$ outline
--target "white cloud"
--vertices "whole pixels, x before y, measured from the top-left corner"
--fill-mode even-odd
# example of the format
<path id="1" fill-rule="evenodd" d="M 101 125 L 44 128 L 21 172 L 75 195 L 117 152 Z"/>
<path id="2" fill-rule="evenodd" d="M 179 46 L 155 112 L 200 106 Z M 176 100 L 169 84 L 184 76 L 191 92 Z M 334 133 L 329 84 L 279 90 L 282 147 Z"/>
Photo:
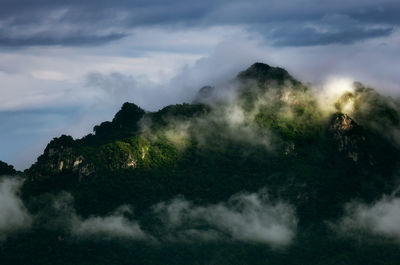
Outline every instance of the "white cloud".
<path id="1" fill-rule="evenodd" d="M 73 206 L 74 197 L 70 193 L 62 192 L 52 198 L 52 202 L 48 208 L 40 212 L 36 216 L 36 221 L 46 229 L 54 229 L 69 230 L 73 236 L 81 238 L 89 238 L 94 237 L 105 240 L 123 238 L 137 240 L 148 240 L 150 238 L 141 228 L 137 221 L 132 218 L 133 214 L 131 208 L 125 205 L 119 207 L 112 212 L 104 216 L 99 216 L 93 215 L 85 218 L 76 213 L 76 211 Z"/>
<path id="2" fill-rule="evenodd" d="M 274 48 L 271 55 L 274 61 L 284 66 L 292 74 L 304 82 L 310 82 L 316 85 L 321 85 L 331 78 L 344 77 L 367 84 L 377 89 L 379 92 L 396 96 L 400 96 L 399 77 L 395 72 L 397 68 L 397 63 L 400 58 L 399 52 L 400 36 L 400 31 L 396 30 L 391 36 L 378 38 L 362 42 L 349 45 L 333 45 L 309 47 L 281 48 Z"/>
<path id="3" fill-rule="evenodd" d="M 22 200 L 18 196 L 18 192 L 23 182 L 21 179 L 13 177 L 2 177 L 0 180 L 0 240 L 5 235 L 15 230 L 29 226 L 31 222 L 31 218 L 24 206 Z"/>
<path id="4" fill-rule="evenodd" d="M 59 106 L 102 104 L 106 101 L 117 105 L 122 101 L 141 101 L 142 107 L 150 109 L 159 108 L 168 104 L 179 102 L 183 99 L 190 100 L 194 90 L 200 88 L 204 82 L 211 83 L 221 80 L 231 78 L 236 72 L 250 64 L 257 56 L 252 56 L 245 58 L 250 52 L 241 53 L 241 58 L 230 56 L 238 50 L 250 50 L 243 46 L 242 41 L 251 38 L 245 28 L 233 26 L 186 29 L 175 29 L 151 27 L 147 28 L 139 28 L 133 31 L 131 36 L 116 42 L 99 47 L 84 48 L 80 47 L 73 48 L 57 47 L 36 47 L 25 49 L 20 52 L 0 51 L 0 81 L 2 85 L 2 96 L 0 100 L 0 110 L 13 110 Z M 119 93 L 117 97 L 110 97 L 103 88 L 107 84 L 109 92 L 115 91 L 115 87 L 120 87 L 123 82 L 125 90 L 132 90 L 128 93 Z M 106 83 L 102 84 L 96 83 L 87 87 L 87 77 L 94 74 L 101 75 Z M 231 48 L 227 49 L 229 45 L 219 44 L 226 40 L 230 40 Z M 126 82 L 128 78 L 136 81 L 133 83 Z M 115 75 L 119 76 L 123 80 L 116 80 Z M 209 55 L 218 44 L 217 50 Z M 226 62 L 225 57 L 232 60 Z"/>
<path id="5" fill-rule="evenodd" d="M 261 191 L 257 193 L 242 193 L 232 196 L 227 202 L 223 202 L 201 206 L 181 198 L 176 198 L 168 202 L 161 202 L 153 207 L 154 216 L 162 221 L 162 225 L 156 228 L 159 234 L 154 236 L 142 229 L 138 221 L 132 218 L 132 210 L 127 206 L 121 206 L 108 215 L 83 218 L 76 213 L 72 206 L 73 197 L 69 194 L 63 193 L 56 197 L 52 207 L 58 211 L 53 220 L 46 220 L 52 227 L 56 224 L 69 227 L 72 234 L 84 238 L 95 236 L 104 240 L 116 238 L 151 241 L 158 240 L 165 241 L 205 241 L 234 240 L 267 244 L 273 247 L 283 247 L 289 245 L 296 235 L 297 221 L 294 208 L 288 204 L 279 201 L 275 202 L 270 201 L 265 191 Z M 338 222 L 332 226 L 347 236 L 355 236 L 366 233 L 392 238 L 400 242 L 400 198 L 386 196 L 372 204 L 367 204 L 354 202 L 346 204 L 346 215 Z M 1 240 L 10 232 L 30 226 L 32 219 L 17 194 L 22 183 L 20 179 L 3 177 L 0 182 L 0 226 Z"/>
<path id="6" fill-rule="evenodd" d="M 168 203 L 164 202 L 155 206 L 155 210 L 170 232 L 169 238 L 173 240 L 220 240 L 227 239 L 225 235 L 234 240 L 262 243 L 277 247 L 289 245 L 295 236 L 297 222 L 294 209 L 289 205 L 281 202 L 273 203 L 268 200 L 266 193 L 260 192 L 261 193 L 243 194 L 234 195 L 227 203 L 223 202 L 206 206 L 197 206 L 183 199 L 175 199 Z"/>
<path id="7" fill-rule="evenodd" d="M 0 100 L 0 111 L 34 108 L 42 108 L 58 106 L 83 106 L 102 103 L 107 100 L 109 106 L 124 101 L 135 101 L 135 97 L 149 90 L 154 96 L 158 91 L 151 90 L 153 85 L 169 81 L 183 65 L 193 62 L 200 57 L 195 54 L 182 54 L 171 52 L 147 52 L 136 57 L 131 57 L 97 54 L 87 54 L 85 50 L 61 49 L 56 48 L 43 50 L 36 48 L 31 50 L 38 55 L 10 53 L 0 53 L 0 80 L 2 84 L 2 96 Z M 130 76 L 135 79 L 138 84 L 135 95 L 124 93 L 110 100 L 109 94 L 100 87 L 86 85 L 86 77 L 94 72 L 107 76 L 116 73 L 120 75 Z M 151 101 L 155 98 L 147 98 L 146 103 L 151 106 Z M 114 90 L 113 85 L 118 85 L 108 83 L 110 91 Z M 130 88 L 133 84 L 126 84 L 126 89 Z"/>
<path id="8" fill-rule="evenodd" d="M 41 141 L 45 142 L 61 133 L 71 134 L 75 137 L 81 137 L 91 131 L 94 125 L 112 117 L 123 102 L 128 101 L 136 103 L 148 110 L 156 110 L 166 105 L 191 101 L 199 88 L 205 85 L 219 86 L 256 61 L 266 62 L 270 65 L 284 67 L 299 80 L 321 86 L 332 77 L 345 77 L 352 80 L 365 82 L 383 92 L 398 96 L 400 80 L 396 71 L 397 63 L 400 59 L 398 49 L 400 42 L 400 33 L 397 31 L 389 37 L 378 38 L 349 45 L 333 45 L 309 47 L 273 47 L 268 45 L 259 34 L 242 26 L 210 27 L 184 29 L 163 27 L 139 28 L 135 29 L 132 36 L 102 46 L 86 48 L 39 47 L 23 49 L 19 52 L 3 50 L 0 54 L 0 80 L 1 84 L 0 111 L 56 107 L 68 107 L 82 110 L 78 118 L 43 135 Z M 13 164 L 17 164 L 16 157 L 0 151 L 1 157 Z M 24 169 L 40 154 L 32 152 L 30 160 L 19 168 Z M 93 75 L 98 79 L 94 82 L 87 82 Z M 160 38 L 157 42 L 155 36 L 149 33 L 153 33 Z M 6 128 L 5 132 L 13 129 Z"/>
<path id="9" fill-rule="evenodd" d="M 131 31 L 131 35 L 120 42 L 124 45 L 128 45 L 132 49 L 158 50 L 165 51 L 174 51 L 196 53 L 201 53 L 208 52 L 213 49 L 222 41 L 239 37 L 240 38 L 250 35 L 245 26 L 219 26 L 182 28 L 176 27 L 166 27 L 154 26 L 152 27 L 142 27 L 136 28 Z"/>
<path id="10" fill-rule="evenodd" d="M 323 110 L 328 111 L 330 114 L 337 111 L 335 104 L 340 98 L 344 93 L 350 92 L 354 92 L 355 89 L 354 84 L 354 80 L 349 78 L 341 77 L 330 77 L 319 89 L 316 94 L 318 98 L 319 107 Z M 349 101 L 342 107 L 341 111 L 347 114 L 351 114 L 354 111 L 353 106 L 353 102 Z"/>
<path id="11" fill-rule="evenodd" d="M 32 76 L 37 79 L 59 81 L 63 81 L 67 79 L 67 76 L 64 74 L 60 72 L 54 71 L 48 71 L 44 70 L 46 71 L 36 71 L 32 72 Z"/>
<path id="12" fill-rule="evenodd" d="M 379 235 L 395 239 L 400 242 L 400 198 L 399 198 L 385 196 L 378 201 L 370 205 L 362 203 L 353 202 L 346 205 L 346 215 L 341 220 L 338 225 L 338 228 L 343 232 L 367 232 L 375 235 Z"/>
<path id="13" fill-rule="evenodd" d="M 50 220 L 46 219 L 46 212 L 43 218 L 50 224 L 45 226 L 58 227 L 65 227 L 70 230 L 73 235 L 79 238 L 94 238 L 104 240 L 124 238 L 134 240 L 142 240 L 148 242 L 166 241 L 181 242 L 208 241 L 226 241 L 233 240 L 266 244 L 275 247 L 284 247 L 291 243 L 295 236 L 297 227 L 297 220 L 294 207 L 282 202 L 270 202 L 265 191 L 261 191 L 257 193 L 242 193 L 232 196 L 228 201 L 204 206 L 198 206 L 189 201 L 179 198 L 157 204 L 152 207 L 152 217 L 161 220 L 161 223 L 154 221 L 151 230 L 143 230 L 138 220 L 134 220 L 131 208 L 125 205 L 118 208 L 113 212 L 104 216 L 92 216 L 85 218 L 78 215 L 72 206 L 73 197 L 67 193 L 61 193 L 55 199 L 52 206 L 57 212 Z"/>
<path id="14" fill-rule="evenodd" d="M 75 216 L 73 223 L 72 229 L 72 233 L 76 235 L 83 236 L 92 236 L 94 235 L 108 237 L 114 237 L 138 239 L 144 239 L 149 238 L 142 230 L 137 222 L 130 220 L 123 215 L 126 213 L 131 213 L 130 208 L 126 206 L 122 206 L 113 213 L 107 216 L 103 217 L 95 216 L 85 219 Z"/>

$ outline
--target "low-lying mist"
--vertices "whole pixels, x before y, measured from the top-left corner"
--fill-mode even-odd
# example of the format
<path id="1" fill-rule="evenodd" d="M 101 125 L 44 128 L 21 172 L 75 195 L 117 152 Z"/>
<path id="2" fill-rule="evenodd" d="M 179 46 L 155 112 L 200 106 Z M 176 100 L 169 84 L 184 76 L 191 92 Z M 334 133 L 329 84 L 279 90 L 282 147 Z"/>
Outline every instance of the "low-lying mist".
<path id="1" fill-rule="evenodd" d="M 157 112 L 145 112 L 136 106 L 132 107 L 141 115 L 132 127 L 134 132 L 124 139 L 113 138 L 112 131 L 100 132 L 102 127 L 123 130 L 125 125 L 121 123 L 118 128 L 113 125 L 114 120 L 95 127 L 95 133 L 86 139 L 107 138 L 101 139 L 98 150 L 95 142 L 85 143 L 85 139 L 79 140 L 90 152 L 73 157 L 72 148 L 63 143 L 60 154 L 56 148 L 46 149 L 47 155 L 53 159 L 67 150 L 71 171 L 82 169 L 89 175 L 79 175 L 78 184 L 96 170 L 89 162 L 99 159 L 99 168 L 133 173 L 126 180 L 132 187 L 165 186 L 159 189 L 130 190 L 132 197 L 139 198 L 148 203 L 141 212 L 135 210 L 143 206 L 127 202 L 110 203 L 105 214 L 84 213 L 76 207 L 73 192 L 67 191 L 45 193 L 32 198 L 34 204 L 47 205 L 29 214 L 19 196 L 19 190 L 23 182 L 20 178 L 3 177 L 0 182 L 0 230 L 3 240 L 10 233 L 31 227 L 60 232 L 64 237 L 92 241 L 132 240 L 148 244 L 206 242 L 242 242 L 265 245 L 275 249 L 290 247 L 296 239 L 302 227 L 301 218 L 305 220 L 318 220 L 326 229 L 334 227 L 334 233 L 370 233 L 399 240 L 400 204 L 396 194 L 390 197 L 379 192 L 381 199 L 372 203 L 361 203 L 350 199 L 360 194 L 346 194 L 336 200 L 335 196 L 341 192 L 334 184 L 336 180 L 339 186 L 350 193 L 357 183 L 352 178 L 347 188 L 345 176 L 358 178 L 364 172 L 353 165 L 360 161 L 370 168 L 374 161 L 369 157 L 363 161 L 355 154 L 357 146 L 346 154 L 338 154 L 344 150 L 335 150 L 336 162 L 343 156 L 350 159 L 341 164 L 329 164 L 331 157 L 318 158 L 318 151 L 308 156 L 303 150 L 312 152 L 316 150 L 308 147 L 316 144 L 321 153 L 332 147 L 330 143 L 318 145 L 334 129 L 345 131 L 352 126 L 366 129 L 399 146 L 400 142 L 400 100 L 381 95 L 373 89 L 348 79 L 332 79 L 320 88 L 298 82 L 282 69 L 276 68 L 277 74 L 284 77 L 273 80 L 254 77 L 245 72 L 232 81 L 213 87 L 203 87 L 191 104 L 171 105 Z M 198 181 L 185 174 L 192 174 L 191 170 L 180 172 L 179 156 L 187 151 L 192 155 L 185 162 L 187 167 L 200 167 L 198 171 L 208 175 L 209 168 L 200 168 L 205 164 L 197 164 L 196 155 L 198 150 L 211 152 L 204 152 L 206 159 L 209 154 L 229 155 L 240 161 L 227 170 L 217 168 L 205 178 L 200 173 Z M 251 172 L 248 177 L 235 183 L 231 193 L 218 196 L 231 184 L 226 172 L 232 175 L 239 180 L 241 173 Z M 63 173 L 68 162 L 52 160 L 51 172 Z M 202 185 L 196 196 L 188 198 L 185 188 L 195 184 Z M 335 203 L 336 216 L 319 206 L 323 204 Z M 234 167 L 247 166 L 244 160 L 249 157 L 255 161 L 246 172 Z M 346 115 L 336 129 L 332 124 L 336 115 Z M 141 166 L 145 169 L 141 173 L 154 170 L 154 175 L 133 175 Z M 348 144 L 352 149 L 358 142 L 352 144 L 349 135 L 345 135 L 341 145 Z M 356 169 L 348 173 L 339 167 L 351 164 Z M 256 163 L 270 164 L 273 169 L 270 173 Z M 213 177 L 225 185 L 209 187 Z M 109 176 L 98 175 L 92 179 L 94 184 Z M 357 137 L 364 143 L 366 135 L 361 133 Z M 329 171 L 349 174 L 332 176 Z M 205 194 L 215 198 L 195 198 Z M 169 174 L 159 169 L 166 165 Z M 154 199 L 159 191 L 163 192 L 162 197 Z M 329 167 L 320 169 L 320 162 Z M 118 161 L 112 161 L 114 151 Z M 218 164 L 212 157 L 208 162 Z M 328 212 L 325 217 L 317 211 Z M 275 186 L 264 185 L 276 181 Z M 86 154 L 92 154 L 93 158 L 87 159 Z M 268 161 L 272 153 L 275 160 Z M 287 157 L 289 162 L 280 164 Z M 252 173 L 253 165 L 259 166 Z"/>
<path id="2" fill-rule="evenodd" d="M 162 134 L 174 144 L 182 150 L 194 138 L 199 145 L 208 145 L 214 136 L 248 144 L 262 146 L 272 151 L 283 138 L 308 133 L 316 127 L 326 125 L 335 113 L 342 113 L 347 115 L 360 125 L 365 127 L 400 145 L 400 99 L 381 95 L 372 88 L 346 78 L 331 78 L 324 85 L 317 87 L 302 84 L 294 79 L 285 79 L 281 81 L 262 81 L 250 78 L 232 80 L 216 87 L 207 86 L 201 89 L 192 103 L 199 104 L 204 104 L 209 107 L 207 112 L 190 118 L 178 116 L 168 115 L 161 117 L 167 125 L 163 130 L 148 129 L 152 123 L 143 123 L 143 135 L 147 135 L 157 132 Z M 277 135 L 277 129 L 286 135 Z"/>
<path id="3" fill-rule="evenodd" d="M 207 242 L 211 241 L 218 242 L 238 241 L 260 243 L 275 247 L 284 247 L 290 244 L 296 236 L 297 221 L 295 209 L 290 204 L 280 201 L 270 201 L 266 190 L 261 190 L 257 193 L 242 193 L 233 195 L 228 201 L 206 205 L 198 205 L 181 197 L 177 197 L 169 201 L 160 202 L 150 207 L 149 214 L 146 218 L 135 216 L 133 206 L 123 205 L 103 216 L 93 216 L 83 217 L 76 213 L 74 206 L 74 198 L 70 193 L 62 192 L 48 198 L 47 206 L 30 218 L 34 227 L 40 227 L 45 230 L 58 231 L 64 236 L 82 240 L 135 240 L 155 244 L 166 242 L 182 242 L 186 243 L 203 241 Z M 8 218 L 13 217 L 13 223 L 22 224 L 22 213 L 18 216 L 8 214 Z M 24 209 L 23 215 L 29 216 Z M 13 197 L 14 201 L 19 198 Z"/>
<path id="4" fill-rule="evenodd" d="M 30 216 L 23 203 L 19 196 L 19 191 L 21 186 L 23 182 L 23 179 L 15 177 L 1 176 L 0 179 L 0 240 L 4 240 L 8 233 L 21 229 L 26 228 L 30 226 L 32 217 Z"/>

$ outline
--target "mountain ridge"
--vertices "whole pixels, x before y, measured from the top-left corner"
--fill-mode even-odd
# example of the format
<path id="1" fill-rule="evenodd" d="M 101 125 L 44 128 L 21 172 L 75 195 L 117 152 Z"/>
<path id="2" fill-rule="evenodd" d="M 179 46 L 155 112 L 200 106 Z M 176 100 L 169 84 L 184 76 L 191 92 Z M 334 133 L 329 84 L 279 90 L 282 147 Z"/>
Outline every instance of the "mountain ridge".
<path id="1" fill-rule="evenodd" d="M 347 213 L 349 202 L 360 201 L 369 205 L 391 195 L 397 184 L 400 152 L 396 139 L 399 128 L 399 105 L 396 100 L 382 96 L 372 89 L 356 82 L 353 91 L 346 92 L 331 102 L 331 106 L 321 105 L 316 91 L 293 78 L 286 70 L 259 63 L 255 63 L 232 80 L 229 87 L 202 87 L 192 104 L 185 103 L 167 106 L 155 112 L 148 112 L 133 103 L 124 103 L 113 119 L 95 126 L 93 133 L 79 139 L 64 135 L 53 139 L 31 167 L 25 171 L 25 181 L 22 185 L 21 194 L 27 209 L 35 217 L 32 230 L 5 242 L 5 249 L 15 254 L 20 244 L 38 251 L 50 242 L 55 242 L 53 256 L 70 262 L 87 264 L 97 259 L 101 263 L 119 253 L 122 258 L 116 263 L 127 264 L 134 256 L 140 264 L 165 264 L 164 251 L 175 253 L 167 260 L 172 264 L 186 264 L 207 263 L 207 253 L 228 258 L 216 264 L 265 264 L 265 259 L 273 260 L 273 264 L 336 264 L 348 257 L 352 264 L 365 264 L 359 259 L 365 255 L 373 262 L 380 261 L 382 250 L 391 254 L 383 258 L 384 264 L 396 264 L 396 241 L 389 238 L 362 234 L 366 242 L 361 243 L 355 238 L 341 236 L 334 228 Z M 97 256 L 84 257 L 83 248 L 99 250 Z M 33 253 L 39 264 L 46 264 L 43 258 Z M 216 91 L 231 96 L 214 98 Z M 280 227 L 276 233 L 271 227 Z M 83 239 L 76 233 L 85 233 Z M 260 254 L 265 258 L 255 259 Z"/>
<path id="2" fill-rule="evenodd" d="M 33 166 L 25 172 L 35 181 L 28 184 L 46 182 L 51 175 L 68 176 L 77 188 L 85 178 L 98 178 L 95 176 L 112 174 L 119 171 L 129 172 L 140 171 L 146 172 L 172 170 L 177 167 L 185 171 L 186 159 L 198 159 L 198 155 L 226 156 L 226 151 L 233 148 L 241 152 L 259 153 L 267 157 L 282 157 L 289 161 L 299 159 L 305 163 L 309 154 L 309 149 L 322 153 L 324 148 L 336 151 L 339 160 L 348 159 L 347 163 L 354 163 L 354 170 L 373 171 L 375 167 L 389 164 L 382 160 L 395 161 L 372 146 L 370 137 L 385 141 L 381 136 L 369 134 L 347 114 L 333 113 L 328 119 L 319 113 L 316 101 L 308 96 L 309 89 L 296 89 L 303 86 L 300 82 L 294 79 L 284 70 L 259 63 L 255 63 L 246 70 L 238 74 L 240 83 L 237 88 L 238 97 L 234 101 L 218 106 L 207 105 L 207 103 L 170 105 L 156 112 L 146 112 L 133 103 L 124 103 L 111 122 L 105 122 L 94 127 L 94 133 L 76 140 L 64 135 L 51 141 L 44 153 Z M 248 87 L 252 80 L 256 80 L 259 88 L 254 90 L 254 84 Z M 390 147 L 386 153 L 391 154 L 398 152 Z M 267 143 L 273 139 L 274 144 Z M 379 157 L 373 153 L 381 153 Z"/>

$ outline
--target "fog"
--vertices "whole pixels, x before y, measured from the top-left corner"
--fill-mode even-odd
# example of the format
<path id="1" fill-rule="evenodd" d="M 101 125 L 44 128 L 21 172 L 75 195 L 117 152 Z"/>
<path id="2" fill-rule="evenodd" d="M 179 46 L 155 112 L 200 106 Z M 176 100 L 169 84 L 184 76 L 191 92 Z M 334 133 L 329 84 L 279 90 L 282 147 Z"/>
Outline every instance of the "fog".
<path id="1" fill-rule="evenodd" d="M 231 197 L 228 202 L 223 202 L 206 206 L 199 206 L 182 198 L 176 198 L 169 202 L 158 203 L 154 208 L 170 233 L 169 237 L 175 240 L 227 240 L 229 239 L 241 241 L 262 243 L 277 247 L 289 245 L 295 237 L 297 224 L 297 220 L 294 208 L 288 204 L 281 202 L 273 202 L 269 201 L 267 193 L 263 190 L 258 193 L 247 193 L 237 194 Z"/>
<path id="2" fill-rule="evenodd" d="M 188 243 L 213 241 L 218 242 L 240 241 L 265 244 L 275 248 L 282 248 L 290 245 L 296 236 L 297 224 L 296 210 L 290 204 L 277 200 L 270 200 L 265 189 L 255 193 L 248 193 L 242 192 L 234 195 L 227 201 L 214 204 L 198 205 L 179 196 L 169 201 L 164 201 L 150 207 L 149 212 L 151 219 L 145 218 L 146 222 L 150 220 L 152 224 L 144 223 L 140 217 L 135 215 L 133 207 L 124 204 L 106 215 L 92 215 L 84 218 L 78 214 L 74 207 L 74 198 L 70 193 L 62 192 L 55 195 L 46 195 L 48 204 L 32 217 L 28 214 L 21 201 L 14 192 L 19 183 L 7 180 L 1 182 L 1 232 L 5 234 L 27 227 L 31 222 L 36 227 L 40 227 L 45 230 L 55 230 L 79 240 L 131 240 L 145 242 L 152 244 L 159 242 L 183 242 Z"/>
<path id="3" fill-rule="evenodd" d="M 4 239 L 8 234 L 19 229 L 28 227 L 31 223 L 31 217 L 24 206 L 22 201 L 19 196 L 19 190 L 23 182 L 21 178 L 13 177 L 1 176 L 0 179 L 0 240 Z"/>
<path id="4" fill-rule="evenodd" d="M 93 216 L 86 219 L 76 216 L 74 216 L 73 224 L 72 229 L 72 234 L 85 237 L 90 236 L 98 236 L 104 238 L 121 238 L 142 239 L 146 239 L 147 235 L 143 232 L 140 226 L 137 222 L 130 220 L 123 215 L 126 213 L 131 215 L 132 211 L 128 206 L 121 206 L 112 213 L 108 215 L 103 217 L 97 216 Z"/>
<path id="5" fill-rule="evenodd" d="M 361 234 L 368 233 L 375 235 L 382 236 L 394 239 L 400 243 L 400 198 L 388 196 L 383 196 L 382 198 L 374 203 L 370 204 L 355 202 L 348 203 L 346 206 L 346 214 L 338 224 L 339 231 L 357 236 L 357 233 Z"/>

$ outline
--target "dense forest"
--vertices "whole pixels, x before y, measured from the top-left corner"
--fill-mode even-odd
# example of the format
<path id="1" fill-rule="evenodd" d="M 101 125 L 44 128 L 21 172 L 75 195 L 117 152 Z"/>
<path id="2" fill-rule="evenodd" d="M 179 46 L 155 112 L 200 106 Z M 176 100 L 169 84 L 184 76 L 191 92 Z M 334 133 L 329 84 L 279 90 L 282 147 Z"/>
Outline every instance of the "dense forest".
<path id="1" fill-rule="evenodd" d="M 93 133 L 79 139 L 64 135 L 53 139 L 31 167 L 23 172 L 16 172 L 12 167 L 0 161 L 0 198 L 9 200 L 13 222 L 0 218 L 0 264 L 257 264 L 399 264 L 400 225 L 398 182 L 400 150 L 400 101 L 380 94 L 372 88 L 355 82 L 350 89 L 334 97 L 300 82 L 282 68 L 256 63 L 222 86 L 207 86 L 200 89 L 193 102 L 167 106 L 157 112 L 148 112 L 133 103 L 125 103 L 111 121 L 106 121 L 94 127 Z"/>

